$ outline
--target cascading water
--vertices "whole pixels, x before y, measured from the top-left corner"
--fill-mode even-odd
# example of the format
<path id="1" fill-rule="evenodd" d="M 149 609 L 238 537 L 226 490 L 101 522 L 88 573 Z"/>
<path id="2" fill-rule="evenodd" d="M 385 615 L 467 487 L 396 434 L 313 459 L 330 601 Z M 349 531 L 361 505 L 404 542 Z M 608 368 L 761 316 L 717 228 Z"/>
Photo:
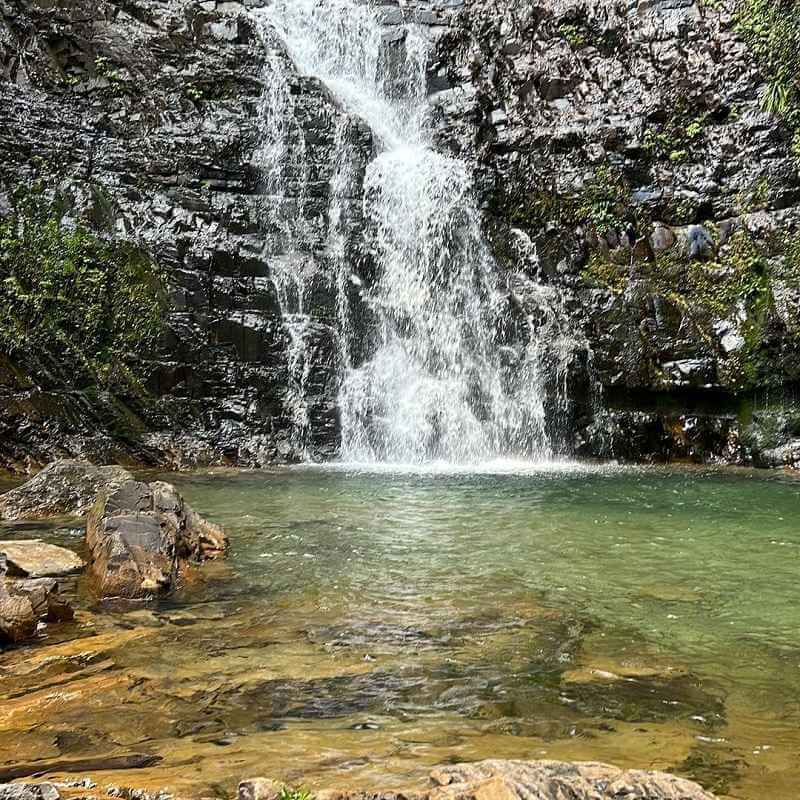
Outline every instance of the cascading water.
<path id="1" fill-rule="evenodd" d="M 340 211 L 336 205 L 336 183 L 348 180 L 340 168 L 332 181 L 329 248 L 336 266 L 342 371 L 339 405 L 342 427 L 341 457 L 347 461 L 418 462 L 433 460 L 468 463 L 504 456 L 544 459 L 552 455 L 546 424 L 541 322 L 536 326 L 529 318 L 524 342 L 509 336 L 510 290 L 485 243 L 467 164 L 433 150 L 426 90 L 426 68 L 430 43 L 427 32 L 413 25 L 387 32 L 380 24 L 377 9 L 348 0 L 276 0 L 264 13 L 300 73 L 320 79 L 349 113 L 366 121 L 375 137 L 377 154 L 366 170 L 363 196 L 364 242 L 376 276 L 362 291 L 362 299 L 374 318 L 365 361 L 355 364 L 347 347 L 350 319 L 345 285 L 352 275 L 339 234 Z M 542 315 L 544 327 L 553 330 L 551 308 Z M 279 89 L 271 90 L 279 107 L 283 100 Z M 280 147 L 271 146 L 271 154 L 280 157 Z M 545 308 L 545 291 L 537 303 Z"/>

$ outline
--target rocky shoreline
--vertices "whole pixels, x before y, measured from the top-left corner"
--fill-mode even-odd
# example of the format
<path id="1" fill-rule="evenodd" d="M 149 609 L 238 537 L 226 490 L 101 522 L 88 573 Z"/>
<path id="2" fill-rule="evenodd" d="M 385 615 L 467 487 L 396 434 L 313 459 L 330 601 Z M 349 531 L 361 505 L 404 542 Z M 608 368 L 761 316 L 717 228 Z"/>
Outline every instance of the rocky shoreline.
<path id="1" fill-rule="evenodd" d="M 77 599 L 74 621 L 43 619 L 28 643 L 5 650 L 0 658 L 0 751 L 11 754 L 0 761 L 0 782 L 45 775 L 62 784 L 65 775 L 128 787 L 132 800 L 166 790 L 176 797 L 207 797 L 217 783 L 229 790 L 245 775 L 273 774 L 295 787 L 303 782 L 336 788 L 331 800 L 405 797 L 423 800 L 445 800 L 447 795 L 513 800 L 519 787 L 560 785 L 555 777 L 601 799 L 590 775 L 570 766 L 526 767 L 524 771 L 451 779 L 451 788 L 424 788 L 421 772 L 455 754 L 460 762 L 498 752 L 504 757 L 591 758 L 631 767 L 643 764 L 690 777 L 724 796 L 730 762 L 716 762 L 700 741 L 742 735 L 728 728 L 737 713 L 708 678 L 692 673 L 692 664 L 632 645 L 629 636 L 596 650 L 608 633 L 598 621 L 524 599 L 523 605 L 450 609 L 447 616 L 406 626 L 368 617 L 327 616 L 316 595 L 282 601 L 260 556 L 271 551 L 271 511 L 251 529 L 256 541 L 247 563 L 266 575 L 267 591 L 254 592 L 254 573 L 244 573 L 241 563 L 193 566 L 203 555 L 204 528 L 180 524 L 192 516 L 160 483 L 137 481 L 121 468 L 61 462 L 42 473 L 44 478 L 6 493 L 0 502 L 4 515 L 33 519 L 16 530 L 22 536 L 38 513 L 59 514 L 79 508 L 87 518 L 97 511 L 98 535 L 115 541 L 107 522 L 131 516 L 158 521 L 168 544 L 185 557 L 164 561 L 167 550 L 129 553 L 121 563 L 131 595 L 110 580 L 111 597 L 103 596 L 104 560 L 93 565 L 92 546 L 72 549 L 90 562 L 79 580 L 90 596 Z M 9 581 L 40 580 L 69 583 L 80 566 L 54 546 L 21 538 L 6 546 Z M 541 675 L 517 699 L 480 679 L 489 660 L 507 657 L 517 652 L 519 674 Z M 655 586 L 632 599 L 671 614 L 703 607 L 702 594 Z M 649 786 L 642 798 L 707 797 L 678 791 L 666 778 L 616 772 L 602 781 Z M 298 560 L 317 551 L 309 535 L 297 554 L 294 527 L 286 530 L 294 554 L 277 580 L 292 580 Z M 412 776 L 403 791 L 383 791 L 383 775 Z M 64 800 L 106 791 L 56 786 Z M 457 715 L 446 719 L 413 712 L 419 703 Z M 423 742 L 417 763 L 396 742 Z M 78 542 L 79 530 L 54 535 L 57 543 Z M 309 724 L 313 753 L 295 767 L 298 752 L 309 745 Z M 461 660 L 476 667 L 463 676 L 450 670 Z M 741 752 L 740 741 L 721 755 Z M 258 792 L 276 785 L 261 780 Z"/>
<path id="2" fill-rule="evenodd" d="M 137 482 L 131 473 L 119 466 L 97 467 L 81 462 L 55 461 L 26 483 L 0 496 L 0 520 L 40 520 L 55 516 L 87 517 L 85 543 L 88 554 L 89 585 L 94 596 L 101 602 L 144 601 L 168 595 L 188 568 L 225 554 L 227 538 L 221 528 L 207 521 L 194 511 L 170 484 Z M 35 540 L 0 541 L 0 640 L 16 644 L 34 637 L 40 624 L 68 621 L 74 616 L 70 605 L 59 596 L 57 579 L 81 571 L 84 562 L 71 551 Z"/>
<path id="3" fill-rule="evenodd" d="M 324 791 L 313 793 L 307 790 L 293 790 L 278 782 L 262 778 L 244 780 L 239 784 L 237 800 L 397 800 L 567 800 L 716 800 L 713 796 L 696 783 L 661 772 L 623 769 L 593 762 L 515 761 L 489 760 L 470 764 L 459 764 L 438 768 L 431 773 L 429 788 L 398 791 Z M 112 786 L 98 787 L 90 778 L 66 783 L 0 784 L 0 800 L 106 800 L 111 797 L 129 800 L 172 800 L 172 796 L 165 793 L 155 794 Z"/>

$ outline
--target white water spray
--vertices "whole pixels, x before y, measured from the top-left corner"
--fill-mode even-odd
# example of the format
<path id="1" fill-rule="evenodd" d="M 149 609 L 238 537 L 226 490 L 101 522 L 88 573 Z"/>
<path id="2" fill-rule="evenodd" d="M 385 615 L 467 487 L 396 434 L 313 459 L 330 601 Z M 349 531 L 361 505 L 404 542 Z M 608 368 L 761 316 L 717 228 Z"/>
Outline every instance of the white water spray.
<path id="1" fill-rule="evenodd" d="M 342 427 L 341 458 L 352 461 L 420 463 L 436 460 L 471 464 L 502 456 L 544 460 L 553 455 L 546 430 L 542 349 L 544 345 L 530 324 L 529 341 L 508 340 L 509 286 L 494 261 L 484 239 L 467 164 L 433 150 L 426 90 L 426 68 L 430 44 L 427 32 L 413 25 L 387 30 L 380 26 L 377 9 L 348 0 L 277 0 L 264 12 L 299 72 L 322 80 L 349 113 L 366 121 L 375 136 L 378 154 L 367 169 L 364 184 L 364 242 L 375 267 L 375 279 L 361 294 L 375 319 L 365 361 L 355 365 L 345 343 L 342 354 L 343 375 L 339 398 Z M 340 339 L 347 342 L 351 320 L 344 287 L 352 274 L 345 256 L 335 182 L 348 180 L 339 171 L 332 182 L 329 247 L 336 261 Z M 282 96 L 277 88 L 271 91 L 280 104 Z M 280 157 L 279 146 L 269 152 Z"/>

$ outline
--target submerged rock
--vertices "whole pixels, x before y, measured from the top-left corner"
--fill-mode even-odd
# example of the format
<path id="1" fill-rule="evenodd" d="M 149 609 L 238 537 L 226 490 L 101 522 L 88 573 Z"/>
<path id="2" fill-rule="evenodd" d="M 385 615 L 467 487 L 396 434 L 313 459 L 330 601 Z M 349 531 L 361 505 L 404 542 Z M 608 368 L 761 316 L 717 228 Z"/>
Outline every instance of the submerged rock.
<path id="1" fill-rule="evenodd" d="M 629 770 L 594 762 L 520 761 L 488 760 L 482 762 L 441 767 L 431 773 L 431 788 L 415 792 L 404 792 L 401 796 L 409 800 L 567 800 L 619 800 L 714 800 L 714 796 L 695 783 L 663 772 Z M 281 793 L 281 785 L 267 779 L 250 779 L 239 784 L 238 800 L 277 800 Z M 394 792 L 351 792 L 330 791 L 318 793 L 318 800 L 392 800 L 399 795 Z"/>
<path id="2" fill-rule="evenodd" d="M 228 545 L 223 529 L 204 519 L 191 508 L 171 484 L 161 482 L 145 483 L 130 479 L 121 485 L 101 491 L 87 521 L 86 541 L 90 554 L 90 566 L 96 593 L 106 598 L 141 599 L 167 593 L 173 589 L 180 571 L 190 562 L 198 563 L 222 554 Z"/>
<path id="3" fill-rule="evenodd" d="M 35 519 L 63 515 L 85 515 L 93 505 L 99 490 L 117 486 L 132 478 L 131 474 L 121 466 L 97 466 L 79 461 L 59 460 L 48 465 L 33 478 L 22 485 L 0 496 L 0 519 L 12 520 L 25 519 Z"/>
<path id="4" fill-rule="evenodd" d="M 16 541 L 0 541 L 0 554 L 5 556 L 9 572 L 14 576 L 36 578 L 65 576 L 82 570 L 84 566 L 83 560 L 70 550 L 46 543 L 40 540 L 20 540 Z"/>

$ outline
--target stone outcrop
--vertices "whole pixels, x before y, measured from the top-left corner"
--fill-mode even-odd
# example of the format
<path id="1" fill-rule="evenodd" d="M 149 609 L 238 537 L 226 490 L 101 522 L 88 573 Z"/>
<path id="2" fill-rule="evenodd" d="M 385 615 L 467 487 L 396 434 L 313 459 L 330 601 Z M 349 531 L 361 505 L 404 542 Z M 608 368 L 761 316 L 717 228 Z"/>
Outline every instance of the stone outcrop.
<path id="1" fill-rule="evenodd" d="M 61 577 L 80 572 L 85 565 L 82 559 L 70 550 L 37 540 L 14 540 L 12 541 L 0 541 L 0 557 L 5 557 L 8 572 L 11 576 L 30 578 Z"/>
<path id="2" fill-rule="evenodd" d="M 12 520 L 35 519 L 65 515 L 84 516 L 94 504 L 100 490 L 121 485 L 132 478 L 131 473 L 119 466 L 95 466 L 85 462 L 60 460 L 51 463 L 30 480 L 0 496 L 0 519 Z"/>
<path id="3" fill-rule="evenodd" d="M 101 491 L 87 521 L 86 541 L 89 552 L 93 588 L 100 597 L 136 600 L 165 594 L 173 589 L 181 571 L 190 562 L 199 563 L 222 554 L 228 544 L 223 530 L 204 519 L 188 506 L 172 485 L 162 482 L 146 483 L 130 480 L 120 486 Z"/>
<path id="4" fill-rule="evenodd" d="M 171 484 L 160 482 L 149 483 L 137 481 L 130 472 L 119 466 L 96 467 L 82 462 L 60 461 L 50 465 L 25 484 L 0 496 L 0 519 L 33 519 L 65 515 L 87 515 L 86 540 L 93 586 L 99 596 L 138 599 L 166 594 L 174 588 L 178 577 L 188 564 L 202 562 L 224 554 L 228 541 L 223 530 L 194 511 Z M 69 551 L 40 542 L 21 540 L 0 544 L 0 555 L 9 571 L 28 576 L 65 575 L 81 569 L 84 561 Z M 25 616 L 25 611 L 17 600 L 11 599 L 9 605 Z"/>
<path id="5" fill-rule="evenodd" d="M 515 761 L 489 760 L 472 764 L 462 764 L 438 768 L 431 773 L 431 788 L 409 792 L 322 792 L 315 795 L 321 800 L 446 800 L 572 800 L 617 800 L 624 798 L 631 800 L 714 800 L 713 796 L 696 783 L 661 772 L 622 769 L 599 763 L 577 763 L 546 761 Z M 282 786 L 268 779 L 255 779 L 242 782 L 239 786 L 238 800 L 277 800 Z"/>
<path id="6" fill-rule="evenodd" d="M 580 798 L 584 800 L 615 800 L 620 797 L 635 800 L 714 800 L 713 796 L 697 784 L 662 772 L 635 770 L 624 770 L 604 764 L 588 762 L 568 763 L 550 761 L 528 762 L 512 762 L 491 760 L 472 764 L 464 764 L 441 768 L 433 771 L 431 778 L 435 788 L 429 794 L 430 800 L 466 800 L 473 797 L 482 800 L 525 800 L 532 797 L 538 800 L 560 800 L 564 797 Z"/>

